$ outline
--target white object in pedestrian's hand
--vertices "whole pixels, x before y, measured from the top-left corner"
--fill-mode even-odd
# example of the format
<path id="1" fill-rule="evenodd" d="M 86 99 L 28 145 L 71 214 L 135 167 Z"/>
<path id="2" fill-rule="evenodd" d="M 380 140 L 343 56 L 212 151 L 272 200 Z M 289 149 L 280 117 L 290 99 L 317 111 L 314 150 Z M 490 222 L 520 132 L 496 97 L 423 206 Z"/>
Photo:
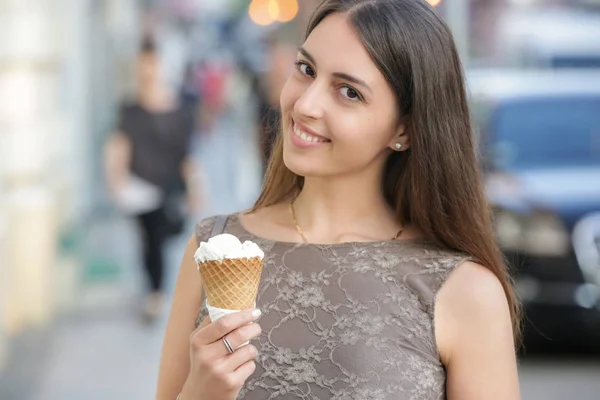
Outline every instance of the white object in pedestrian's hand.
<path id="1" fill-rule="evenodd" d="M 164 195 L 162 190 L 158 187 L 134 175 L 130 176 L 124 185 L 116 191 L 114 200 L 118 208 L 124 213 L 132 215 L 137 215 L 153 211 L 159 208 L 163 200 Z"/>

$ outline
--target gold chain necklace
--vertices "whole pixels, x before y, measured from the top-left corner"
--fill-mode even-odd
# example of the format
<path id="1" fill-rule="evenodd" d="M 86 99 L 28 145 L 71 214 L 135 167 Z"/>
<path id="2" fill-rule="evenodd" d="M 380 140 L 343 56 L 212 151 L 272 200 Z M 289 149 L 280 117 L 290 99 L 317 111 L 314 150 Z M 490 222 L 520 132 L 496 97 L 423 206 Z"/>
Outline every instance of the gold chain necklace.
<path id="1" fill-rule="evenodd" d="M 297 222 L 295 215 L 293 204 L 292 200 L 289 204 L 289 210 L 297 231 L 305 243 L 309 243 L 305 236 L 302 229 Z"/>
<path id="2" fill-rule="evenodd" d="M 308 241 L 304 234 L 303 230 L 302 229 L 299 225 L 296 219 L 295 213 L 293 205 L 294 201 L 289 202 L 289 211 L 296 228 L 297 231 L 303 240 L 304 243 L 308 243 Z M 402 226 L 395 236 L 390 240 L 396 240 L 400 237 L 404 230 L 404 227 Z"/>

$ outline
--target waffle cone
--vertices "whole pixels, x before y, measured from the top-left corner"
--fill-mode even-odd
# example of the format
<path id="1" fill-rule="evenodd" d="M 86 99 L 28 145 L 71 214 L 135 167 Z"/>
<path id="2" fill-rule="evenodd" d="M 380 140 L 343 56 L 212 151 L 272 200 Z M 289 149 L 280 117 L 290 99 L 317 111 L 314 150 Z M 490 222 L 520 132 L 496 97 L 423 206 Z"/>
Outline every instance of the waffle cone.
<path id="1" fill-rule="evenodd" d="M 263 260 L 259 257 L 253 257 L 251 258 L 236 258 L 198 263 L 198 268 L 204 287 L 208 304 L 214 307 L 232 310 L 241 310 L 254 307 L 263 266 Z"/>

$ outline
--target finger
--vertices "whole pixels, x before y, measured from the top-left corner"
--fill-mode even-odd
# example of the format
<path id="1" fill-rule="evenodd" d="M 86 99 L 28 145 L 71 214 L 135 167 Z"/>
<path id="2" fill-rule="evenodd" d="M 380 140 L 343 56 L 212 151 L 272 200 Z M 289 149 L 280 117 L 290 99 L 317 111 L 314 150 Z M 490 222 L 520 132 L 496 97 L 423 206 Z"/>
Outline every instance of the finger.
<path id="1" fill-rule="evenodd" d="M 225 357 L 223 364 L 225 370 L 233 372 L 249 361 L 254 360 L 258 354 L 256 349 L 253 345 L 249 344 L 243 346 L 235 351 L 235 352 Z"/>
<path id="2" fill-rule="evenodd" d="M 242 344 L 246 343 L 250 340 L 257 338 L 261 334 L 262 330 L 258 323 L 252 323 L 250 324 L 244 325 L 236 329 L 228 334 L 224 336 L 229 342 L 234 350 L 239 348 Z"/>
<path id="3" fill-rule="evenodd" d="M 235 330 L 224 337 L 228 340 L 235 353 L 239 347 L 239 349 L 243 348 L 242 344 L 254 339 L 260 335 L 262 331 L 260 326 L 255 323 L 251 323 L 251 324 L 243 326 Z M 204 346 L 204 350 L 208 357 L 214 359 L 227 357 L 231 354 L 224 342 L 223 337 L 215 342 Z"/>
<path id="4" fill-rule="evenodd" d="M 248 309 L 242 311 L 229 314 L 210 324 L 201 330 L 195 335 L 198 341 L 204 344 L 209 344 L 217 341 L 234 330 L 244 325 L 251 323 L 260 317 L 260 310 L 256 309 Z"/>
<path id="5" fill-rule="evenodd" d="M 193 330 L 190 336 L 190 338 L 193 338 L 197 333 L 203 329 L 212 322 L 210 318 L 210 316 L 206 316 L 202 321 L 197 328 Z"/>
<path id="6" fill-rule="evenodd" d="M 199 330 L 202 329 L 208 325 L 212 322 L 210 318 L 210 316 L 206 316 L 199 325 L 197 329 L 195 330 Z"/>
<path id="7" fill-rule="evenodd" d="M 253 374 L 256 369 L 256 365 L 253 360 L 249 360 L 238 368 L 231 374 L 234 380 L 241 383 L 241 385 Z"/>

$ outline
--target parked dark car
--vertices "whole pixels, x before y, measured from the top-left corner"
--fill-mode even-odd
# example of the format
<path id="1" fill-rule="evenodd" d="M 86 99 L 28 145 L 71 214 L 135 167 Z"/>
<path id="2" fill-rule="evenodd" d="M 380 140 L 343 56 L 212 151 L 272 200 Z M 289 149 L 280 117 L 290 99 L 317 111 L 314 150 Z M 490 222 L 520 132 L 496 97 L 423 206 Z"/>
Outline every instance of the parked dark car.
<path id="1" fill-rule="evenodd" d="M 554 346 L 564 348 L 571 346 L 600 346 L 600 216 L 600 109 L 600 71 L 470 71 L 468 75 L 469 92 L 482 161 L 486 175 L 486 190 L 494 208 L 497 239 L 516 274 L 517 287 L 526 310 L 525 346 Z"/>

